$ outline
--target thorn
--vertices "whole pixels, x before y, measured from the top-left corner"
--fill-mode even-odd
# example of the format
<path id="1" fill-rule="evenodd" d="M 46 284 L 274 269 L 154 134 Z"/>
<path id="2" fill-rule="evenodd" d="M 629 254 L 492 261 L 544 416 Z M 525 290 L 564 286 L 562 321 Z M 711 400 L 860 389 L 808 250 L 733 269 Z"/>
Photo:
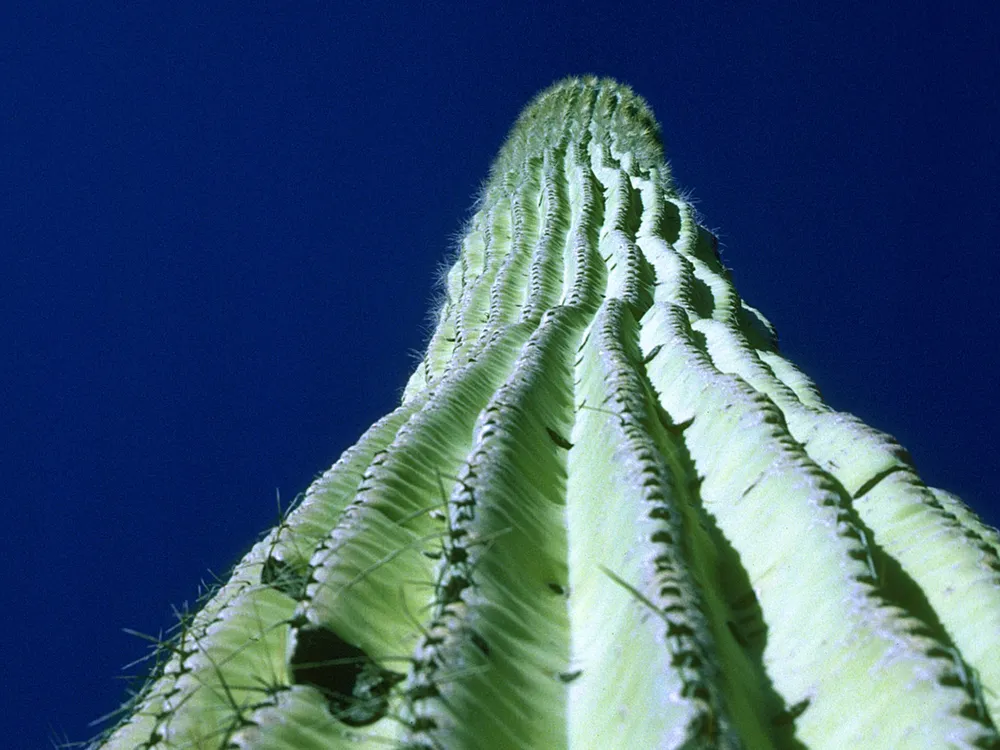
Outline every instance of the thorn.
<path id="1" fill-rule="evenodd" d="M 647 365 L 652 359 L 656 357 L 658 353 L 662 350 L 663 344 L 658 344 L 643 358 L 642 363 L 643 365 Z"/>
<path id="2" fill-rule="evenodd" d="M 571 443 L 556 432 L 550 428 L 546 427 L 546 431 L 551 439 L 557 446 L 566 450 L 569 450 L 573 448 L 573 444 Z"/>

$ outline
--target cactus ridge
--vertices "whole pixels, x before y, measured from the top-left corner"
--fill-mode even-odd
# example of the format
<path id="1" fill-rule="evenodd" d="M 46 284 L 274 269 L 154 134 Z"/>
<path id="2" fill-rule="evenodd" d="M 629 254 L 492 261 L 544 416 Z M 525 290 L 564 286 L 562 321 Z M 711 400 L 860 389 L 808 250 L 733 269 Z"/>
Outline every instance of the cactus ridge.
<path id="1" fill-rule="evenodd" d="M 93 746 L 107 748 L 537 748 L 748 748 L 941 747 L 1000 748 L 1000 537 L 955 496 L 922 483 L 907 452 L 892 438 L 825 404 L 816 384 L 780 354 L 774 326 L 738 295 L 713 237 L 672 182 L 659 127 L 647 104 L 629 88 L 608 79 L 569 78 L 544 91 L 522 112 L 496 158 L 447 276 L 435 330 L 396 410 L 374 424 L 300 499 L 165 640 L 157 639 L 151 677 Z"/>

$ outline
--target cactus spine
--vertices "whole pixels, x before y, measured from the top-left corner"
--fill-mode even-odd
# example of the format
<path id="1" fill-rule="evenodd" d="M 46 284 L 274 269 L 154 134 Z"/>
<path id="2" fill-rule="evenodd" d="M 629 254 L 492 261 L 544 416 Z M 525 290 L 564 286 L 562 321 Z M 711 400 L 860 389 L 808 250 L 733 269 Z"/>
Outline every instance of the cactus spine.
<path id="1" fill-rule="evenodd" d="M 398 408 L 378 422 L 308 489 L 300 503 L 254 547 L 162 650 L 159 670 L 100 744 L 107 748 L 571 748 L 721 748 L 1000 747 L 1000 538 L 954 496 L 923 484 L 895 440 L 824 404 L 815 385 L 779 354 L 774 329 L 736 294 L 712 238 L 671 183 L 655 120 L 642 99 L 612 80 L 568 79 L 540 94 L 520 117 L 500 152 L 447 279 L 439 324 Z"/>

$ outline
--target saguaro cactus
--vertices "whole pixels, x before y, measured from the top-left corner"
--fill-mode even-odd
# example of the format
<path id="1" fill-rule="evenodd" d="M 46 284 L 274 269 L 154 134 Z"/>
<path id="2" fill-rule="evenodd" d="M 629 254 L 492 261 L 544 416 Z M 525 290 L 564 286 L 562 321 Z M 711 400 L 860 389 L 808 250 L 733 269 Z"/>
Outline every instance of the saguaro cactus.
<path id="1" fill-rule="evenodd" d="M 566 79 L 540 95 L 520 116 L 495 163 L 450 272 L 437 328 L 398 408 L 376 423 L 307 491 L 299 504 L 254 547 L 162 650 L 160 669 L 101 743 L 106 748 L 573 748 L 1000 748 L 1000 538 L 952 494 L 923 485 L 903 449 L 891 438 L 824 404 L 815 385 L 779 353 L 774 330 L 761 313 L 740 299 L 708 233 L 670 181 L 654 116 L 638 96 L 610 80 Z"/>

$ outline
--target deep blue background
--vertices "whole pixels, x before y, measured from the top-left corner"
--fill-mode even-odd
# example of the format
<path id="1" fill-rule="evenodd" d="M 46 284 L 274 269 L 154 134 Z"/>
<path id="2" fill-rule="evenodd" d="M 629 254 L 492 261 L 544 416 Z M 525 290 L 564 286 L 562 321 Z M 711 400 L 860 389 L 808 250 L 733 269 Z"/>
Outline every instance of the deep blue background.
<path id="1" fill-rule="evenodd" d="M 416 4 L 242 3 L 30 4 L 0 18 L 0 323 L 4 487 L 4 746 L 43 747 L 50 737 L 86 740 L 89 722 L 119 704 L 121 666 L 145 653 L 146 645 L 121 628 L 156 633 L 172 623 L 170 606 L 193 600 L 209 570 L 222 574 L 276 518 L 276 491 L 286 505 L 373 421 L 393 407 L 430 329 L 427 316 L 435 276 L 512 121 L 535 92 L 567 74 L 592 72 L 625 80 L 647 99 L 660 119 L 677 182 L 692 190 L 705 222 L 720 233 L 739 291 L 777 325 L 785 353 L 818 381 L 828 401 L 899 437 L 929 483 L 954 490 L 996 526 L 998 353 L 998 29 L 993 3 L 934 5 L 883 3 L 758 3 L 752 12 L 712 3 L 630 3 L 628 12 L 575 2 L 422 7 Z"/>

